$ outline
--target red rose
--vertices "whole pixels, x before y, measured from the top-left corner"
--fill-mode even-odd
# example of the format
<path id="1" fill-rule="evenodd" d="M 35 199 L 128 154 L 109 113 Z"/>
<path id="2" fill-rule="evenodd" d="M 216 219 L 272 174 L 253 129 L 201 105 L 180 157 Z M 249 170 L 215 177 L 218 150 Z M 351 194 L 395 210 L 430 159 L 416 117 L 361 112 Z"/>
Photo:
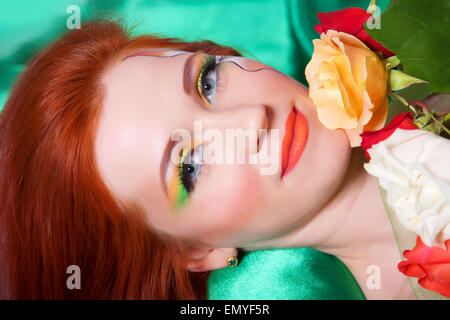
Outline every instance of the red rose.
<path id="1" fill-rule="evenodd" d="M 369 149 L 375 144 L 386 139 L 392 135 L 397 128 L 408 130 L 413 130 L 418 128 L 413 122 L 413 117 L 410 112 L 406 112 L 398 115 L 392 119 L 388 125 L 381 129 L 377 131 L 366 131 L 361 134 L 362 141 L 361 146 L 365 151 L 367 158 L 370 159 L 370 156 L 367 151 Z"/>
<path id="2" fill-rule="evenodd" d="M 406 276 L 419 278 L 418 283 L 426 289 L 437 292 L 446 297 L 450 297 L 450 239 L 445 242 L 446 250 L 436 246 L 429 247 L 424 244 L 418 235 L 415 248 L 411 250 L 406 250 L 402 253 L 407 260 L 400 262 L 398 266 L 399 271 L 406 275 Z"/>
<path id="3" fill-rule="evenodd" d="M 325 33 L 330 29 L 350 34 L 354 36 L 360 40 L 373 50 L 382 52 L 384 57 L 387 58 L 395 54 L 383 46 L 378 42 L 369 36 L 364 29 L 363 25 L 371 16 L 371 14 L 360 8 L 354 7 L 326 13 L 318 13 L 319 24 L 313 28 L 319 33 Z"/>

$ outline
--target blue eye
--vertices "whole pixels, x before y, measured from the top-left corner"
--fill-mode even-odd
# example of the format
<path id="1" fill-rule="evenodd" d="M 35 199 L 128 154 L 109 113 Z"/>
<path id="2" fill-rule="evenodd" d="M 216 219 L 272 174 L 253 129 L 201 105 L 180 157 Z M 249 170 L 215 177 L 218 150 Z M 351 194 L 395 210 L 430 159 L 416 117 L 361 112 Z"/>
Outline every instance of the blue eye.
<path id="1" fill-rule="evenodd" d="M 201 97 L 206 100 L 207 104 L 214 104 L 214 97 L 219 86 L 219 79 L 217 70 L 217 66 L 221 63 L 224 57 L 215 56 L 209 55 L 204 62 L 202 66 L 198 75 L 197 82 L 197 89 Z"/>
<path id="2" fill-rule="evenodd" d="M 195 184 L 198 177 L 200 173 L 203 159 L 203 150 L 204 144 L 201 144 L 195 147 L 182 157 L 179 167 L 179 177 L 181 182 L 188 194 L 190 194 L 194 189 Z"/>

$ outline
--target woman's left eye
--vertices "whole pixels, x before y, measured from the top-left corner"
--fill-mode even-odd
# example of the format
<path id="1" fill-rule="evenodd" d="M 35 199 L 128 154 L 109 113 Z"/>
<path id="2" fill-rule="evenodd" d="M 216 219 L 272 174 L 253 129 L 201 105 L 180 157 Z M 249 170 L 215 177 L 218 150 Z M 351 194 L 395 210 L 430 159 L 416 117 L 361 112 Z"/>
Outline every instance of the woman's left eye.
<path id="1" fill-rule="evenodd" d="M 200 173 L 203 161 L 203 153 L 204 145 L 200 144 L 191 150 L 184 152 L 178 169 L 180 182 L 184 192 L 188 195 L 193 191 L 198 177 Z"/>
<path id="2" fill-rule="evenodd" d="M 217 67 L 221 62 L 225 58 L 218 56 L 212 55 L 208 55 L 201 68 L 198 75 L 197 80 L 197 89 L 201 97 L 206 100 L 207 104 L 214 104 L 214 97 L 219 86 L 220 88 Z"/>

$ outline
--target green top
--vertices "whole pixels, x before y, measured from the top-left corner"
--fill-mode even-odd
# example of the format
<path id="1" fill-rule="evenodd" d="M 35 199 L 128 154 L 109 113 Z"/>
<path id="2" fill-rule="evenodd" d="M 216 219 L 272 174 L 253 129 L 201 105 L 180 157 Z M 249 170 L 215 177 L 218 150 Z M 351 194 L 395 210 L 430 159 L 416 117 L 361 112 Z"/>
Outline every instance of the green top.
<path id="1" fill-rule="evenodd" d="M 292 248 L 290 249 L 278 249 L 254 251 L 246 254 L 242 257 L 237 267 L 229 267 L 216 270 L 212 272 L 208 280 L 208 299 L 215 300 L 232 299 L 241 300 L 348 300 L 364 300 L 365 297 L 358 284 L 346 266 L 334 256 L 309 248 Z"/>

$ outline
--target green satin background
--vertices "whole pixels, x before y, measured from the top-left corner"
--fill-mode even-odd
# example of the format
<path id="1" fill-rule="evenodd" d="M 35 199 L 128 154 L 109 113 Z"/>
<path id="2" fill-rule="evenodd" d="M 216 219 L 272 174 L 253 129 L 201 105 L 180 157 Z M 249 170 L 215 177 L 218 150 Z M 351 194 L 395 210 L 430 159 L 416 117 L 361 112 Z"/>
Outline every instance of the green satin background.
<path id="1" fill-rule="evenodd" d="M 66 19 L 71 15 L 65 11 L 71 5 L 79 5 L 82 21 L 104 12 L 109 16 L 124 17 L 128 23 L 136 25 L 135 34 L 152 33 L 189 40 L 207 39 L 236 48 L 245 56 L 259 60 L 289 75 L 305 84 L 304 69 L 311 56 L 313 48 L 311 40 L 319 36 L 312 28 L 317 22 L 317 13 L 337 10 L 353 6 L 367 8 L 370 0 L 209 0 L 163 0 L 141 1 L 106 0 L 85 1 L 79 0 L 54 0 L 28 1 L 13 0 L 0 3 L 0 110 L 6 100 L 9 89 L 29 58 L 66 29 Z M 365 299 L 363 294 L 350 272 L 337 258 L 309 248 L 262 250 L 246 254 L 237 268 L 227 268 L 213 271 L 208 282 L 210 299 Z M 387 7 L 389 0 L 377 1 L 382 11 Z"/>

